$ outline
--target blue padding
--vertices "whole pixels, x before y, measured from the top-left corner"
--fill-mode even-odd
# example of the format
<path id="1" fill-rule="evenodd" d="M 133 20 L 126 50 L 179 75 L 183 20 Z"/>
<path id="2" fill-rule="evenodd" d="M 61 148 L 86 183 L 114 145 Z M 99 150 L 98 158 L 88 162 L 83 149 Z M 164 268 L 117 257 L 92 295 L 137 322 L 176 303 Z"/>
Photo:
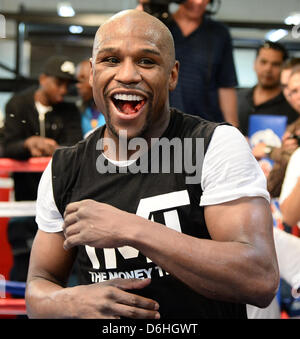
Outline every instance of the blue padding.
<path id="1" fill-rule="evenodd" d="M 25 294 L 25 291 L 26 283 L 22 282 L 9 281 L 5 281 L 5 291 L 14 295 L 23 296 L 24 298 Z"/>

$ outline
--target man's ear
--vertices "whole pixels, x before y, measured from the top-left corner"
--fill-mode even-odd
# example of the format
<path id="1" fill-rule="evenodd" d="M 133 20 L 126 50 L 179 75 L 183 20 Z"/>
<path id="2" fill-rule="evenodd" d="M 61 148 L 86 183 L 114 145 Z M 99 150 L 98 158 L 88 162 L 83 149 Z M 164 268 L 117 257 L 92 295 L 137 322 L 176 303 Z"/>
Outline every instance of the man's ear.
<path id="1" fill-rule="evenodd" d="M 92 88 L 93 86 L 93 69 L 92 58 L 89 59 L 90 63 L 90 71 L 89 80 L 89 84 Z"/>
<path id="2" fill-rule="evenodd" d="M 173 91 L 176 87 L 177 86 L 179 70 L 179 65 L 180 67 L 179 61 L 176 60 L 173 67 L 172 67 L 169 80 L 169 91 Z"/>

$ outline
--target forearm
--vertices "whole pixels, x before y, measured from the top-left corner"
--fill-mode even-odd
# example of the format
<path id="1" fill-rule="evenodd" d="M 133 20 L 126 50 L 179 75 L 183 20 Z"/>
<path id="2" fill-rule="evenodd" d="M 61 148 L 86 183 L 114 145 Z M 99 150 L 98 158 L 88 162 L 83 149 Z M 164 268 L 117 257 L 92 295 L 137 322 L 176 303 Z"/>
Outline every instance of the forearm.
<path id="1" fill-rule="evenodd" d="M 299 177 L 297 183 L 291 193 L 283 202 L 280 206 L 284 222 L 291 226 L 295 225 L 296 223 L 300 221 L 300 211 L 299 207 L 300 203 L 300 179 Z"/>
<path id="2" fill-rule="evenodd" d="M 256 284 L 256 276 L 264 276 L 265 272 L 264 264 L 262 259 L 255 249 L 246 243 L 232 242 L 225 242 L 203 239 L 198 239 L 172 230 L 162 225 L 148 221 L 143 222 L 143 226 L 137 227 L 138 231 L 133 237 L 131 241 L 131 246 L 137 248 L 146 256 L 169 273 L 173 275 L 199 293 L 210 298 L 234 302 L 241 302 L 255 304 L 264 303 L 264 295 L 263 288 L 257 290 L 256 295 L 253 295 L 253 288 Z"/>
<path id="3" fill-rule="evenodd" d="M 162 224 L 156 223 L 135 214 L 125 212 L 112 206 L 91 200 L 85 200 L 69 204 L 66 208 L 63 228 L 66 239 L 64 243 L 64 248 L 69 249 L 81 244 L 86 244 L 98 248 L 114 248 L 128 246 L 135 248 L 155 263 L 199 293 L 210 298 L 237 302 L 250 303 L 263 307 L 267 306 L 274 296 L 278 286 L 279 276 L 273 237 L 272 218 L 269 203 L 263 198 L 245 198 L 221 204 L 206 206 L 204 210 L 205 222 L 212 240 L 193 237 L 174 230 Z"/>
<path id="4" fill-rule="evenodd" d="M 235 88 L 219 88 L 219 97 L 220 107 L 225 121 L 228 122 L 237 128 L 239 125 L 237 109 L 237 97 Z"/>
<path id="5" fill-rule="evenodd" d="M 69 288 L 65 288 L 77 253 L 76 249 L 68 251 L 63 251 L 63 242 L 64 238 L 62 233 L 49 233 L 38 230 L 32 246 L 30 262 L 27 281 L 25 298 L 29 317 L 38 318 L 67 318 L 71 317 L 72 311 L 71 307 L 73 299 L 72 298 L 76 291 L 75 287 Z"/>
<path id="6" fill-rule="evenodd" d="M 76 287 L 69 288 L 65 288 L 54 282 L 52 282 L 43 278 L 35 278 L 27 283 L 26 290 L 26 303 L 27 313 L 30 318 L 72 318 L 72 307 L 71 309 L 73 290 Z"/>
<path id="7" fill-rule="evenodd" d="M 20 140 L 20 141 L 5 143 L 4 146 L 4 156 L 10 158 L 22 160 L 25 160 L 29 158 L 30 156 L 30 152 L 24 146 L 24 140 Z"/>

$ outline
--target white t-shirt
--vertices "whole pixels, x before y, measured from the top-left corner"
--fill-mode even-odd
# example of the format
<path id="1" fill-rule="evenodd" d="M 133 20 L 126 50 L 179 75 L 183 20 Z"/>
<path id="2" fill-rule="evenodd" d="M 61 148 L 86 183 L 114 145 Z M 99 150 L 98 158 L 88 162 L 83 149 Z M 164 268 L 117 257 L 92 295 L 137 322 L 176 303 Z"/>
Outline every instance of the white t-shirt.
<path id="1" fill-rule="evenodd" d="M 280 204 L 290 195 L 294 188 L 300 176 L 300 146 L 299 148 L 295 150 L 291 156 L 287 167 L 285 176 L 281 191 L 279 200 Z M 300 229 L 300 222 L 296 223 Z"/>
<path id="2" fill-rule="evenodd" d="M 242 197 L 252 197 L 257 196 L 262 197 L 270 201 L 269 193 L 266 188 L 266 179 L 258 163 L 253 156 L 250 148 L 244 136 L 235 128 L 231 126 L 224 125 L 216 127 L 204 158 L 202 172 L 201 185 L 203 192 L 200 202 L 200 206 L 219 204 L 238 199 Z M 36 207 L 36 221 L 40 229 L 46 232 L 58 232 L 62 231 L 63 219 L 56 206 L 53 195 L 51 167 L 51 160 L 42 176 L 38 190 L 38 195 Z"/>
<path id="3" fill-rule="evenodd" d="M 289 196 L 296 184 L 298 179 L 300 176 L 300 146 L 299 148 L 295 150 L 291 156 L 287 167 L 285 176 L 281 191 L 279 202 L 281 203 Z"/>

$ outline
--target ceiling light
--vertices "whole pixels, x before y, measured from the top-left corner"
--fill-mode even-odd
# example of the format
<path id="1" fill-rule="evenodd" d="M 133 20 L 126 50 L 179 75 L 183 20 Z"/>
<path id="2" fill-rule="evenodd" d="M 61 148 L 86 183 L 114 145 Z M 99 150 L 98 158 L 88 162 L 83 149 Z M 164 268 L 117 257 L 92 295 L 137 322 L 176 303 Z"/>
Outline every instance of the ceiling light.
<path id="1" fill-rule="evenodd" d="M 83 31 L 83 27 L 81 26 L 80 26 L 73 25 L 69 26 L 69 32 L 73 34 L 81 34 Z"/>
<path id="2" fill-rule="evenodd" d="M 288 31 L 283 29 L 275 29 L 270 31 L 265 35 L 265 38 L 270 41 L 275 42 L 283 38 L 287 35 L 288 35 Z"/>
<path id="3" fill-rule="evenodd" d="M 299 25 L 300 23 L 300 12 L 294 12 L 289 15 L 289 16 L 285 18 L 284 22 L 286 23 L 284 24 L 291 25 Z"/>
<path id="4" fill-rule="evenodd" d="M 74 10 L 69 2 L 61 2 L 57 4 L 57 11 L 59 16 L 64 17 L 71 17 L 75 15 L 75 11 Z"/>

